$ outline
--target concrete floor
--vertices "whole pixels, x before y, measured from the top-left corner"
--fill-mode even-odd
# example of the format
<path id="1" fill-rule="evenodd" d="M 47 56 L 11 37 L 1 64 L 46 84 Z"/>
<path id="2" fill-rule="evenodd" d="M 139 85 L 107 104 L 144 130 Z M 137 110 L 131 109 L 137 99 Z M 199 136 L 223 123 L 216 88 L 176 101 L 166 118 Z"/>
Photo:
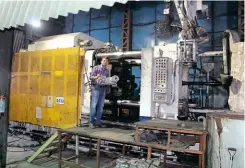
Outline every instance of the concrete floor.
<path id="1" fill-rule="evenodd" d="M 17 147 L 8 147 L 7 158 L 7 164 L 15 163 L 21 161 L 25 160 L 25 159 L 30 156 L 35 152 L 31 149 L 29 149 Z"/>
<path id="2" fill-rule="evenodd" d="M 58 163 L 57 159 L 56 159 L 49 157 L 38 159 L 34 160 L 31 164 L 26 162 L 27 159 L 25 158 L 31 156 L 30 152 L 19 152 L 15 154 L 9 153 L 8 152 L 9 161 L 8 159 L 8 164 L 6 168 L 58 168 Z M 83 165 L 87 167 L 92 167 L 90 168 L 96 167 L 96 160 L 95 156 L 89 157 L 81 153 L 79 157 L 79 164 Z M 112 158 L 108 158 L 108 156 L 104 156 L 104 154 L 101 154 L 100 162 L 101 166 L 99 167 L 103 168 L 106 164 L 110 163 L 113 159 Z M 63 151 L 62 154 L 63 158 L 68 158 L 76 154 L 74 153 L 76 152 L 69 150 L 65 150 L 67 151 Z M 75 163 L 75 160 L 72 160 L 70 161 Z M 12 150 L 14 149 L 12 148 L 11 148 Z M 20 150 L 20 148 L 17 149 Z"/>
<path id="3" fill-rule="evenodd" d="M 57 168 L 58 166 L 58 160 L 50 157 L 46 158 L 43 158 L 34 160 L 33 163 L 33 164 L 38 165 L 44 167 L 51 168 Z M 86 167 L 92 168 L 96 167 L 96 160 L 95 153 L 94 151 L 94 155 L 90 157 L 89 156 L 85 156 L 84 153 L 80 153 L 79 156 L 79 164 L 80 164 Z M 108 157 L 108 156 L 102 153 L 101 152 L 100 162 L 101 168 L 102 168 L 107 164 L 113 161 L 113 159 Z M 69 158 L 75 155 L 75 152 L 72 150 L 66 149 L 68 150 L 63 151 L 62 154 L 62 158 L 64 159 Z M 75 161 L 74 159 L 69 161 L 75 163 Z M 52 155 L 55 157 L 57 157 L 57 153 L 56 155 Z"/>
<path id="4" fill-rule="evenodd" d="M 15 135 L 11 134 L 8 138 L 8 142 L 7 163 L 7 168 L 48 168 L 53 167 L 51 168 L 56 168 L 58 167 L 58 163 L 56 159 L 50 158 L 44 158 L 35 160 L 32 164 L 26 162 L 27 158 L 34 154 L 35 150 L 39 148 L 38 143 L 34 141 L 31 140 L 30 137 L 22 135 Z M 79 158 L 79 163 L 89 167 L 96 167 L 96 161 L 95 157 L 87 157 L 82 154 Z M 69 151 L 64 151 L 63 150 L 62 155 L 64 158 L 73 156 L 75 154 L 74 151 L 67 150 Z M 112 161 L 110 160 L 112 159 L 108 159 L 102 156 L 101 159 L 101 167 L 107 163 Z"/>
<path id="5" fill-rule="evenodd" d="M 38 143 L 36 141 L 32 141 L 30 137 L 23 135 L 13 134 L 9 134 L 8 140 L 7 155 L 7 168 L 16 167 L 17 163 L 24 161 L 33 154 L 34 154 L 35 150 L 39 147 Z"/>
<path id="6" fill-rule="evenodd" d="M 25 162 L 23 162 L 18 164 L 12 165 L 7 166 L 7 168 L 46 168 L 44 167 L 32 164 Z"/>

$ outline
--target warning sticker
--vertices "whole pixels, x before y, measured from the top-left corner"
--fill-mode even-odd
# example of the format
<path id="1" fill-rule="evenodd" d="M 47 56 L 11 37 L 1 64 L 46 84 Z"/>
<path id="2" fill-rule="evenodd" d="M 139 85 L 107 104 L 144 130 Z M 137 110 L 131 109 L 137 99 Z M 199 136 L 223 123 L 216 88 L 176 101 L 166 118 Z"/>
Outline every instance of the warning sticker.
<path id="1" fill-rule="evenodd" d="M 64 97 L 56 97 L 56 104 L 64 104 Z"/>
<path id="2" fill-rule="evenodd" d="M 40 107 L 36 107 L 36 119 L 41 119 L 42 117 L 42 109 Z"/>
<path id="3" fill-rule="evenodd" d="M 5 101 L 4 100 L 0 100 L 0 113 L 4 113 L 5 111 Z"/>

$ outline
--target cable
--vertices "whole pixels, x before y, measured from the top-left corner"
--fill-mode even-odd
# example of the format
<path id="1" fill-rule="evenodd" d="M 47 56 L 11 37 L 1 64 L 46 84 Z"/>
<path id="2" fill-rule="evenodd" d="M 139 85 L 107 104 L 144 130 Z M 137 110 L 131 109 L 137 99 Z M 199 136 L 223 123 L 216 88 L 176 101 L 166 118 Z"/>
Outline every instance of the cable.
<path id="1" fill-rule="evenodd" d="M 16 161 L 8 162 L 6 165 L 12 165 L 13 164 L 28 160 L 26 158 L 28 157 L 25 157 L 25 158 L 18 160 L 17 161 L 15 160 Z M 29 156 L 28 156 L 29 157 Z"/>
<path id="2" fill-rule="evenodd" d="M 15 131 L 11 134 L 12 133 L 8 133 L 14 138 L 18 138 L 9 142 L 8 143 L 8 147 L 15 147 L 19 148 L 32 147 L 36 147 L 40 146 L 39 142 L 38 144 L 33 144 L 22 146 L 18 146 L 18 143 L 17 145 L 11 144 L 13 143 L 20 140 L 26 140 L 28 142 L 32 142 L 32 141 L 31 139 L 27 139 L 24 137 L 19 137 L 22 135 L 14 135 Z M 33 141 L 33 142 L 37 142 L 35 141 Z M 11 152 L 13 151 L 8 151 Z"/>
<path id="3" fill-rule="evenodd" d="M 175 82 L 176 72 L 177 66 L 177 62 L 179 62 L 179 59 L 176 59 L 174 63 L 173 75 L 172 80 L 173 89 L 172 90 L 172 99 L 170 104 L 168 105 L 172 105 L 174 103 L 175 97 Z"/>
<path id="4" fill-rule="evenodd" d="M 202 62 L 202 58 L 200 56 L 200 66 L 201 70 L 203 67 Z M 205 99 L 205 105 L 206 107 L 207 96 Z M 203 93 L 202 96 L 202 102 L 204 98 L 204 97 Z M 202 89 L 204 89 L 204 86 L 202 86 Z M 206 79 L 207 81 L 207 78 Z M 202 103 L 203 105 L 203 102 Z"/>
<path id="5" fill-rule="evenodd" d="M 87 79 L 88 82 L 84 85 L 87 86 L 88 85 L 89 86 L 89 90 L 91 90 L 91 81 L 88 76 L 86 66 L 86 64 L 84 62 L 85 75 Z"/>
<path id="6" fill-rule="evenodd" d="M 35 151 L 33 149 L 29 149 L 23 148 L 25 149 L 21 151 L 20 149 L 20 151 L 16 150 L 17 151 L 13 150 L 6 150 L 9 152 L 17 153 L 18 152 L 22 152 L 31 151 Z"/>
<path id="7" fill-rule="evenodd" d="M 24 137 L 19 137 L 20 135 L 21 134 L 17 135 L 15 135 L 10 133 L 9 132 L 10 136 L 15 137 L 19 139 L 8 142 L 9 143 L 13 143 L 14 142 L 22 139 L 28 141 L 33 141 L 31 139 L 27 139 Z"/>
<path id="8" fill-rule="evenodd" d="M 194 68 L 194 73 L 193 82 L 195 82 L 196 70 L 196 68 Z M 191 89 L 192 89 L 193 92 L 194 90 L 194 86 L 193 84 Z M 192 98 L 193 94 L 191 92 L 191 99 L 193 99 L 193 96 Z"/>
<path id="9" fill-rule="evenodd" d="M 20 140 L 22 138 L 19 138 L 19 139 L 8 142 L 8 144 L 15 142 Z"/>
<path id="10" fill-rule="evenodd" d="M 33 141 L 31 139 L 27 139 L 23 137 L 18 137 L 21 135 L 11 135 L 11 136 L 21 139 L 28 141 Z"/>
<path id="11" fill-rule="evenodd" d="M 34 144 L 31 145 L 20 146 L 16 145 L 8 145 L 8 147 L 12 147 L 23 148 L 28 147 L 29 148 L 33 148 L 41 146 L 38 144 L 34 145 Z"/>
<path id="12" fill-rule="evenodd" d="M 24 146 L 22 147 L 16 147 L 14 148 L 19 148 L 24 150 L 6 150 L 9 152 L 21 152 L 32 151 L 36 151 L 32 148 L 36 148 L 34 147 L 28 147 L 28 148 Z"/>

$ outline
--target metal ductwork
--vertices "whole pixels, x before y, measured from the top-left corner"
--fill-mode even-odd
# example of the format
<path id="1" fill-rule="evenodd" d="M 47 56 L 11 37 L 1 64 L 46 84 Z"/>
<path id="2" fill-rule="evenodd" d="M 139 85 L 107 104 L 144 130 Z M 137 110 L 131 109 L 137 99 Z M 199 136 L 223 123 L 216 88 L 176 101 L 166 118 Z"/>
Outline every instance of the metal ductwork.
<path id="1" fill-rule="evenodd" d="M 125 52 L 121 52 L 105 53 L 99 53 L 95 56 L 98 58 L 107 57 L 109 59 L 114 59 L 129 58 L 141 58 L 141 51 L 129 51 Z"/>

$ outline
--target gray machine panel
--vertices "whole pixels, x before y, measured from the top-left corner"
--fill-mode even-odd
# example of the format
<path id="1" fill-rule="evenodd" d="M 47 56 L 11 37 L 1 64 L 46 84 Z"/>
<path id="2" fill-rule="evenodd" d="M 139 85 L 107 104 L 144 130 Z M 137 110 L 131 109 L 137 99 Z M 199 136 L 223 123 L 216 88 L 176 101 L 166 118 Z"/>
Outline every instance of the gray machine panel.
<path id="1" fill-rule="evenodd" d="M 153 93 L 153 101 L 155 102 L 168 104 L 171 100 L 172 89 L 171 84 L 173 72 L 173 62 L 171 58 L 165 57 L 156 57 L 158 58 L 154 58 L 154 72 L 155 72 L 154 76 Z"/>

